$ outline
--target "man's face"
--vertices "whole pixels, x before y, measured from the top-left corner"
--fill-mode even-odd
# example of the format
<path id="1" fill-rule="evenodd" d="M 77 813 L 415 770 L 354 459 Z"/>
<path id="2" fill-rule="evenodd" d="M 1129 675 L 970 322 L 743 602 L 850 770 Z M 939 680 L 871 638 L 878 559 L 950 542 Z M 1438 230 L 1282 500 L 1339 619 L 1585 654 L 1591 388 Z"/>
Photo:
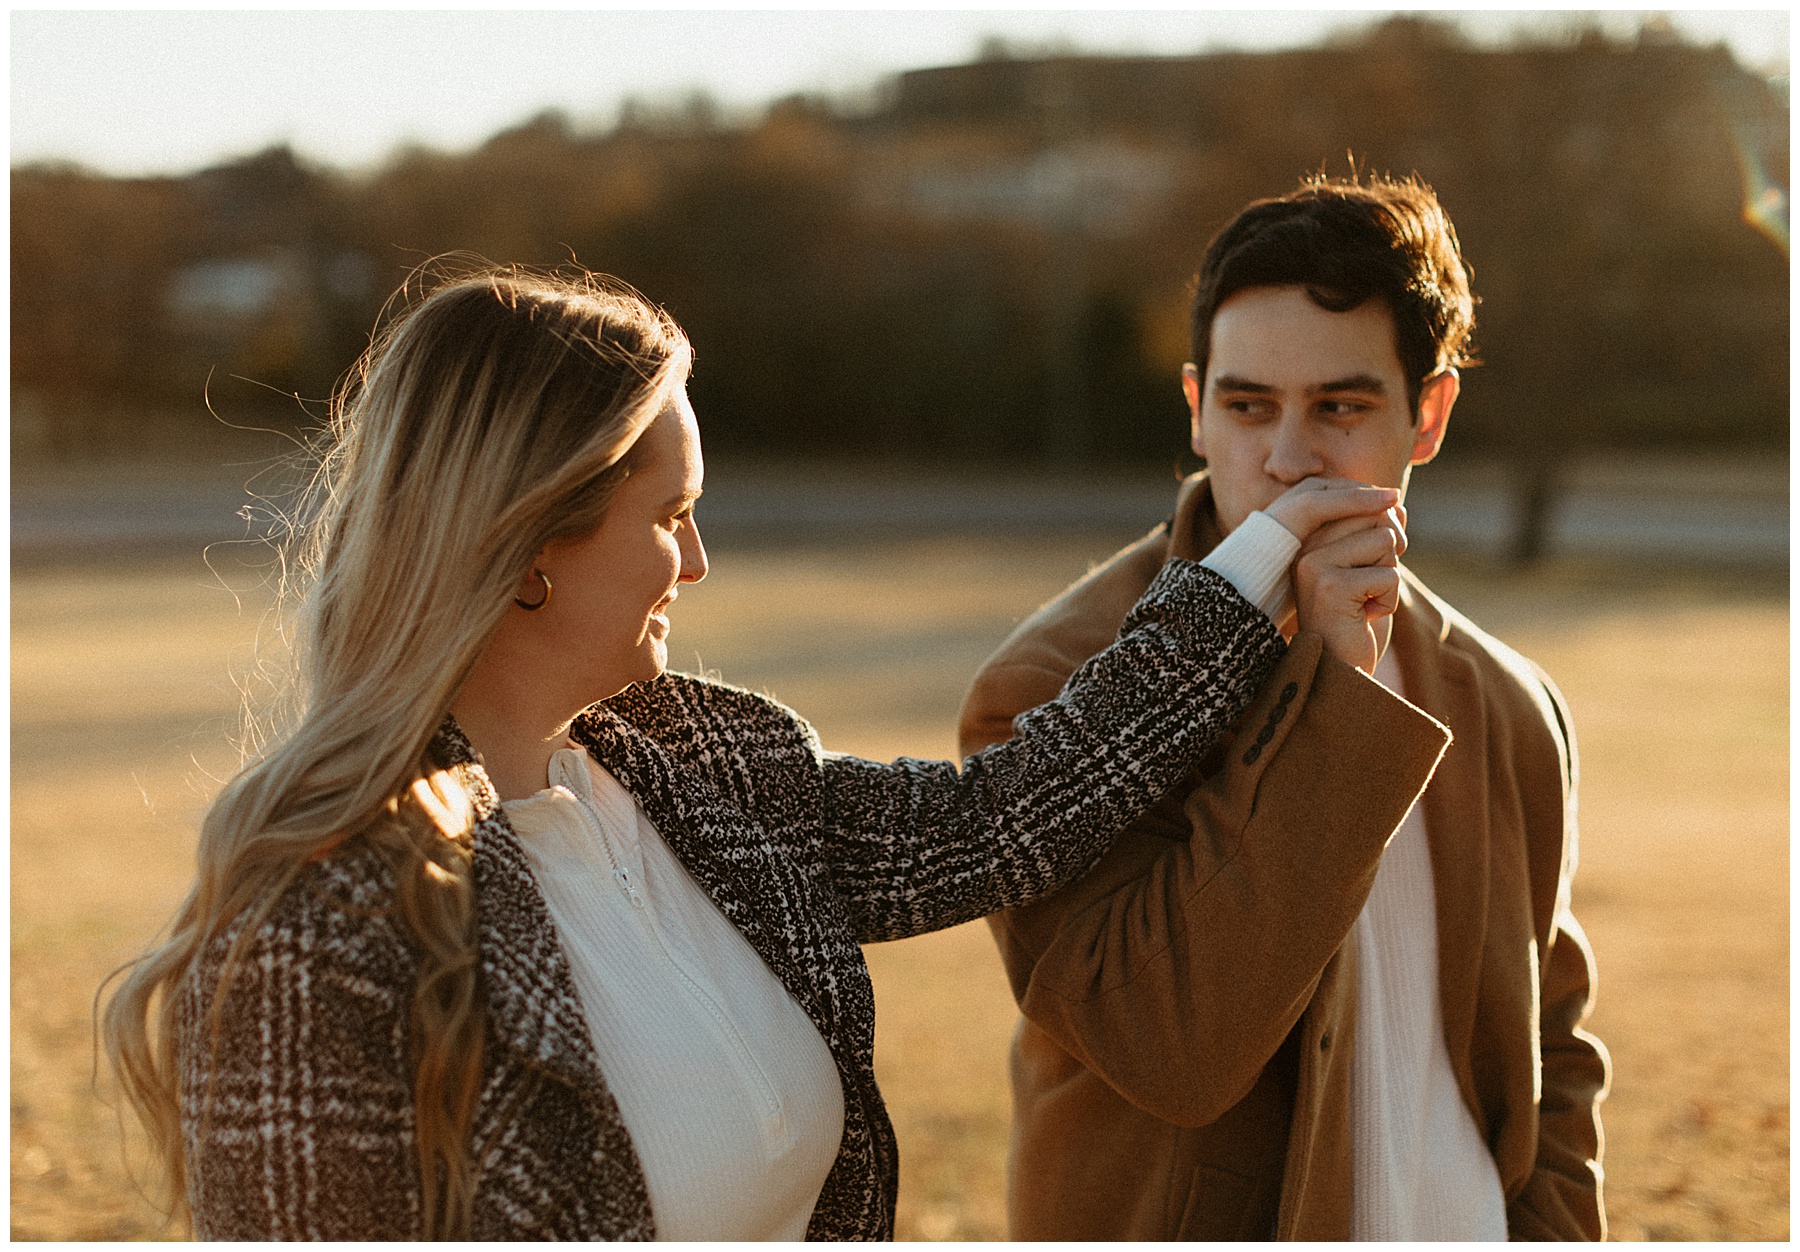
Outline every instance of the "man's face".
<path id="1" fill-rule="evenodd" d="M 1345 313 L 1319 308 L 1298 285 L 1247 288 L 1221 303 L 1212 322 L 1207 376 L 1202 381 L 1189 366 L 1183 378 L 1193 416 L 1193 449 L 1208 462 L 1218 521 L 1228 534 L 1252 512 L 1267 506 L 1293 485 L 1310 476 L 1340 477 L 1405 490 L 1411 465 L 1427 462 L 1437 452 L 1458 383 L 1453 370 L 1434 375 L 1421 390 L 1419 422 L 1409 408 L 1391 312 L 1383 301 L 1372 299 Z"/>

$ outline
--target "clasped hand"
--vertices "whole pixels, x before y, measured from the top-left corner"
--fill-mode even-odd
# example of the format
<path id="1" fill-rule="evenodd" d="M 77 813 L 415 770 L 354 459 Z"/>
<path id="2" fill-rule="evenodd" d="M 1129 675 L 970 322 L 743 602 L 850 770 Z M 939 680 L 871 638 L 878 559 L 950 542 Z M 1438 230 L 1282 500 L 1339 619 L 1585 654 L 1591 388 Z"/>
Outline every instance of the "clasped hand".
<path id="1" fill-rule="evenodd" d="M 1372 675 L 1388 643 L 1399 596 L 1399 557 L 1406 551 L 1405 514 L 1397 489 L 1377 487 L 1347 479 L 1313 477 L 1299 482 L 1264 510 L 1302 543 L 1292 571 L 1297 629 L 1320 634 L 1332 655 Z"/>

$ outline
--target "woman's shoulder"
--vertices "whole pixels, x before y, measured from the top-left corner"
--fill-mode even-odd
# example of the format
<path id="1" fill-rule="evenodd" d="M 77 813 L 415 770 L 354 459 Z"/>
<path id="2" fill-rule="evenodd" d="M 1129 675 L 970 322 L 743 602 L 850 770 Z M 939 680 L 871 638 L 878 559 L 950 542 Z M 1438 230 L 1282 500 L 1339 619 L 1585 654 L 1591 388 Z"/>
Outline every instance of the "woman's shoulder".
<path id="1" fill-rule="evenodd" d="M 386 1001 L 408 984 L 416 959 L 397 922 L 395 877 L 386 859 L 361 839 L 352 839 L 318 860 L 304 864 L 273 900 L 253 901 L 206 945 L 194 970 L 194 989 L 209 997 L 221 975 L 230 975 L 233 995 L 267 993 L 277 984 L 325 993 L 345 992 Z"/>
<path id="2" fill-rule="evenodd" d="M 416 962 L 398 932 L 392 877 L 383 858 L 360 840 L 352 840 L 304 867 L 272 898 L 253 902 L 208 943 L 183 983 L 175 1045 L 190 1158 L 189 1193 L 198 1233 L 209 1238 L 297 1238 L 356 1227 L 406 1238 L 415 1217 L 404 1197 L 413 1163 L 405 1137 L 411 1096 L 406 1044 Z M 355 1208 L 345 1187 L 362 1197 L 380 1196 L 374 1212 Z"/>
<path id="3" fill-rule="evenodd" d="M 768 695 L 748 690 L 712 677 L 670 671 L 649 682 L 639 683 L 605 702 L 605 707 L 668 748 L 742 740 L 771 746 L 778 744 L 816 755 L 819 741 L 812 727 L 797 712 Z"/>

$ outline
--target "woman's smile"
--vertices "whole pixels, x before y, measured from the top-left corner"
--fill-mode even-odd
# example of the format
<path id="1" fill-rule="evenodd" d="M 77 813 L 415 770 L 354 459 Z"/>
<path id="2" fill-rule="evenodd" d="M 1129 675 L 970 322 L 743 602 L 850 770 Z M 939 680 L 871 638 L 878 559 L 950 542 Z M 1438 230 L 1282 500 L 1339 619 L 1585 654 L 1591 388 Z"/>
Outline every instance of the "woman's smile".
<path id="1" fill-rule="evenodd" d="M 649 631 L 653 638 L 665 639 L 671 627 L 667 614 L 669 609 L 678 597 L 680 590 L 674 589 L 653 608 L 648 620 Z"/>

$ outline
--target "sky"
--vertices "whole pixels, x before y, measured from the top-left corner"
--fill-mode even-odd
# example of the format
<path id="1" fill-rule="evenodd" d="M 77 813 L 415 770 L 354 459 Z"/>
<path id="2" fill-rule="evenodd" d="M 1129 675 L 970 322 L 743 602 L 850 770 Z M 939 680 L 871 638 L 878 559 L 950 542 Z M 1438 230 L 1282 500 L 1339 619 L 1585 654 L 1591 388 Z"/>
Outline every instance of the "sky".
<path id="1" fill-rule="evenodd" d="M 581 125 L 609 127 L 627 97 L 667 106 L 701 90 L 730 110 L 751 111 L 781 96 L 807 91 L 854 101 L 900 70 L 967 61 L 994 35 L 1021 51 L 1181 54 L 1226 48 L 1257 50 L 1303 45 L 1378 18 L 1391 10 L 1195 10 L 749 9 L 484 11 L 480 10 L 83 10 L 11 12 L 9 26 L 11 69 L 10 161 L 69 160 L 116 175 L 183 173 L 286 141 L 310 160 L 346 169 L 373 167 L 402 143 L 460 151 L 547 108 L 561 108 Z M 1790 27 L 1786 9 L 1666 11 L 1668 20 L 1691 41 L 1728 43 L 1743 62 L 1768 72 L 1787 73 Z M 1443 12 L 1481 42 L 1502 42 L 1520 30 L 1545 37 L 1585 19 L 1628 38 L 1649 15 L 1641 10 Z"/>

